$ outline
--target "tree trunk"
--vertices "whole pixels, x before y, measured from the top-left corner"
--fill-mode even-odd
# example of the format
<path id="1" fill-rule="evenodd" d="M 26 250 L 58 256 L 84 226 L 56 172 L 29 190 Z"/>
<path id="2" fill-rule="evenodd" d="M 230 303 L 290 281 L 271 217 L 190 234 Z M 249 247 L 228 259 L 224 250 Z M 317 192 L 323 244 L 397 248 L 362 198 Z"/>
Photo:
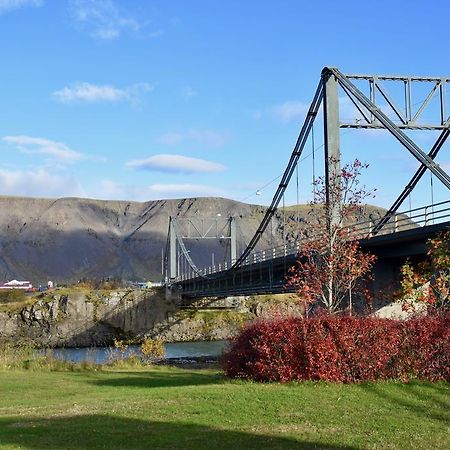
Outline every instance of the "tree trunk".
<path id="1" fill-rule="evenodd" d="M 349 291 L 349 315 L 352 316 L 352 290 L 350 286 Z"/>

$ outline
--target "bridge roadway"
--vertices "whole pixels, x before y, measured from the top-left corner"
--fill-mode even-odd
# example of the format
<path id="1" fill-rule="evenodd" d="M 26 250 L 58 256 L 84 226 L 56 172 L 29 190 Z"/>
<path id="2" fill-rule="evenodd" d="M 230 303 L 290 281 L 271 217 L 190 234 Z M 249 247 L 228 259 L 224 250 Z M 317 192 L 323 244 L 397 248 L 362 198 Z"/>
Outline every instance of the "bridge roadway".
<path id="1" fill-rule="evenodd" d="M 296 262 L 296 252 L 286 255 L 242 266 L 238 268 L 225 270 L 211 274 L 206 277 L 197 277 L 173 283 L 172 288 L 178 291 L 185 298 L 196 298 L 218 296 L 263 294 L 289 292 L 285 285 L 285 280 L 289 270 Z M 374 269 L 375 279 L 382 277 L 384 283 L 392 281 L 386 278 L 397 277 L 401 265 L 407 257 L 414 259 L 423 259 L 427 251 L 426 243 L 429 238 L 433 237 L 439 232 L 450 228 L 450 220 L 439 224 L 424 226 L 388 234 L 374 236 L 360 241 L 361 246 L 364 250 L 376 255 L 378 259 Z"/>

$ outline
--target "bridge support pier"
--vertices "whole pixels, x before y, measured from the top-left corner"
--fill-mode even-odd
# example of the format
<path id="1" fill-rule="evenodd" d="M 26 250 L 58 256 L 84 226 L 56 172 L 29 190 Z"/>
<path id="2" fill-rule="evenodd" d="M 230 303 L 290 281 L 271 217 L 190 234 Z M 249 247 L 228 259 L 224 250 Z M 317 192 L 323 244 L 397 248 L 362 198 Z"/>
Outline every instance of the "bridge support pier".
<path id="1" fill-rule="evenodd" d="M 172 217 L 170 217 L 169 222 L 169 279 L 174 279 L 178 277 L 177 268 L 177 239 L 176 232 Z"/>
<path id="2" fill-rule="evenodd" d="M 340 212 L 341 194 L 340 185 L 341 169 L 339 111 L 338 86 L 337 78 L 330 71 L 326 70 L 322 74 L 324 89 L 324 97 L 323 101 L 324 111 L 324 131 L 325 153 L 325 168 L 326 190 L 327 217 L 329 227 L 332 228 L 339 225 L 340 219 Z"/>
<path id="3" fill-rule="evenodd" d="M 171 302 L 172 303 L 176 306 L 182 303 L 182 290 L 178 287 L 180 286 L 173 284 L 175 285 L 170 286 L 166 286 L 165 291 L 165 298 L 166 300 Z"/>

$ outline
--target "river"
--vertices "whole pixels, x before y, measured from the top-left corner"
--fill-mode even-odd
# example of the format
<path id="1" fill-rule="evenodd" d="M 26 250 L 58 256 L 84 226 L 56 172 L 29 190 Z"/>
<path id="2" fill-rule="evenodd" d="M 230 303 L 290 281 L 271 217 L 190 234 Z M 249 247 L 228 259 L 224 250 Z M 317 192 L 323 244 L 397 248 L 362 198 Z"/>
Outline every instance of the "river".
<path id="1" fill-rule="evenodd" d="M 82 362 L 86 361 L 101 364 L 120 356 L 142 355 L 139 345 L 130 345 L 124 353 L 114 347 L 69 348 L 57 348 L 51 350 L 53 356 L 59 359 L 76 362 Z M 205 341 L 165 343 L 165 358 L 190 358 L 210 356 L 215 357 L 220 356 L 227 346 L 228 341 L 224 340 L 220 341 Z M 38 353 L 42 354 L 49 350 L 38 350 Z"/>

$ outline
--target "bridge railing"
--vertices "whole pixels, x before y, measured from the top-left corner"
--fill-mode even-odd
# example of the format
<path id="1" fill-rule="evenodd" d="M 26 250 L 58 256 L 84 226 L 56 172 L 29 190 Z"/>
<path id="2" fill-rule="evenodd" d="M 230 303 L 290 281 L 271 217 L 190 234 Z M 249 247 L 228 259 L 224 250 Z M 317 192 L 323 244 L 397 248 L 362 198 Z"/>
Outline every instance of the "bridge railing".
<path id="1" fill-rule="evenodd" d="M 441 202 L 393 214 L 381 230 L 375 233 L 375 226 L 377 222 L 374 220 L 368 220 L 349 225 L 347 229 L 348 235 L 351 239 L 358 240 L 371 238 L 375 236 L 386 235 L 430 225 L 436 224 L 450 220 L 450 200 Z M 252 252 L 246 259 L 243 264 L 245 266 L 275 259 L 280 257 L 297 254 L 302 243 L 318 237 L 313 233 L 304 236 L 299 240 L 263 250 Z M 200 269 L 200 273 L 196 273 L 192 271 L 180 275 L 175 281 L 182 281 L 203 276 L 209 276 L 230 269 L 235 261 L 231 261 L 231 263 L 218 264 Z"/>
<path id="2" fill-rule="evenodd" d="M 275 259 L 276 258 L 290 255 L 298 253 L 302 241 L 296 241 L 277 246 L 264 250 L 252 252 L 246 259 L 242 265 L 247 266 Z M 195 273 L 194 271 L 190 271 L 186 274 L 182 274 L 176 279 L 178 281 L 212 275 L 230 269 L 235 262 L 231 260 L 231 264 L 226 262 L 223 264 L 219 264 L 212 266 L 208 266 L 200 269 L 200 273 Z"/>
<path id="3" fill-rule="evenodd" d="M 450 200 L 449 200 L 393 214 L 389 218 L 387 222 L 380 231 L 375 232 L 376 221 L 370 220 L 356 223 L 349 228 L 349 235 L 355 239 L 363 239 L 370 238 L 376 235 L 384 235 L 435 224 L 450 220 Z"/>

